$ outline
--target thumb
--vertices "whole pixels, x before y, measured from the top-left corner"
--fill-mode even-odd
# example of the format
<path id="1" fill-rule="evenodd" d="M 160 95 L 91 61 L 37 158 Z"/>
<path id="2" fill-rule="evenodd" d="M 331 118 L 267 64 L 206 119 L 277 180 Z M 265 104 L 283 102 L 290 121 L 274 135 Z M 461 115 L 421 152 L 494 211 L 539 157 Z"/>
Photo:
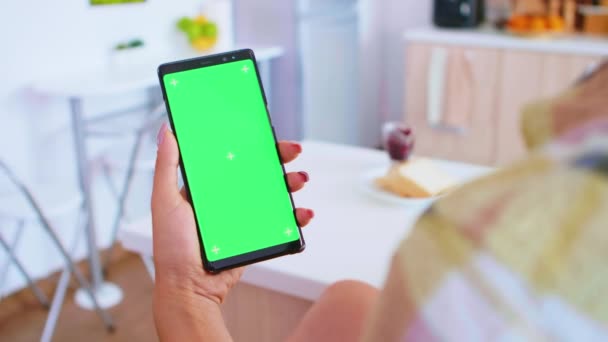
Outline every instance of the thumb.
<path id="1" fill-rule="evenodd" d="M 174 209 L 180 202 L 182 198 L 179 192 L 178 184 L 177 171 L 179 164 L 179 152 L 176 140 L 173 134 L 168 128 L 167 124 L 163 123 L 158 134 L 158 149 L 154 175 L 152 198 L 152 211 L 156 213 L 168 212 Z"/>

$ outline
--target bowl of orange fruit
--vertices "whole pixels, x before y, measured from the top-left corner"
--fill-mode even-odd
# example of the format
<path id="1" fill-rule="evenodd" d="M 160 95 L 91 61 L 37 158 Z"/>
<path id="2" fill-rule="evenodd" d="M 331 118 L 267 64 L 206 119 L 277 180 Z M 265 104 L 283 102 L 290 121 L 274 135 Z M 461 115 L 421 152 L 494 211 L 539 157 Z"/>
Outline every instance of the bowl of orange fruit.
<path id="1" fill-rule="evenodd" d="M 518 14 L 517 14 L 512 16 L 506 23 L 505 28 L 507 32 L 514 35 L 528 37 L 553 36 L 561 34 L 565 32 L 565 21 L 561 16 L 551 15 Z"/>

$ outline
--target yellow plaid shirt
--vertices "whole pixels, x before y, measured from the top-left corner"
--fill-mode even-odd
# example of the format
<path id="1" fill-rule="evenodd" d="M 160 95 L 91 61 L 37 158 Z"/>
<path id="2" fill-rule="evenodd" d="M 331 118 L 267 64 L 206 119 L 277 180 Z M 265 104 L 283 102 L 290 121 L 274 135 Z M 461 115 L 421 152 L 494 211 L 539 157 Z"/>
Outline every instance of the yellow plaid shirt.
<path id="1" fill-rule="evenodd" d="M 588 100 L 589 94 L 608 97 L 608 67 L 604 67 L 602 77 L 589 78 L 557 99 L 528 107 L 522 121 L 527 143 L 535 150 L 526 159 L 491 175 L 466 185 L 435 203 L 421 218 L 395 254 L 386 284 L 375 312 L 370 321 L 365 341 L 608 341 L 608 278 L 608 101 L 598 101 L 606 106 L 589 112 L 599 115 L 577 115 L 583 112 L 560 110 L 569 103 Z"/>

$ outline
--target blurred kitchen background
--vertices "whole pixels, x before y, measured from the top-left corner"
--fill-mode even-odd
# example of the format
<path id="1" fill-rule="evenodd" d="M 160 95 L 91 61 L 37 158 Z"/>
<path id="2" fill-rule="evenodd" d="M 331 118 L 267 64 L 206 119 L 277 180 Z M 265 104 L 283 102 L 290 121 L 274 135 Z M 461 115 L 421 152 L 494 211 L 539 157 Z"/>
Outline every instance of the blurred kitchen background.
<path id="1" fill-rule="evenodd" d="M 171 60 L 250 46 L 258 54 L 263 80 L 269 94 L 271 115 L 281 139 L 315 140 L 380 149 L 383 123 L 398 120 L 414 128 L 417 154 L 490 166 L 501 166 L 522 156 L 524 151 L 517 127 L 520 106 L 533 99 L 556 94 L 608 54 L 608 1 L 576 0 L 224 0 L 124 1 L 82 0 L 55 1 L 25 0 L 0 3 L 0 30 L 2 78 L 0 85 L 0 114 L 2 121 L 0 160 L 40 198 L 44 210 L 46 201 L 61 207 L 47 210 L 62 244 L 68 247 L 73 261 L 89 257 L 91 242 L 100 250 L 106 250 L 114 243 L 115 227 L 148 214 L 157 122 L 150 115 L 162 104 L 155 77 L 155 65 Z M 14 196 L 14 185 L 1 175 L 0 195 L 6 195 L 0 210 L 0 236 L 18 246 L 13 251 L 35 281 L 42 281 L 64 269 L 64 259 L 35 222 L 15 220 L 13 213 L 24 211 L 28 203 Z M 27 282 L 4 251 L 0 248 L 0 297 L 0 334 L 9 327 L 1 313 L 12 296 L 27 290 Z M 95 225 L 95 237 L 86 244 L 83 235 L 77 236 L 80 204 L 84 190 L 91 196 L 89 215 Z M 39 323 L 28 336 L 40 336 L 43 327 Z M 133 164 L 133 147 L 138 138 L 140 142 Z M 125 193 L 124 214 L 117 206 Z M 124 185 L 127 174 L 131 174 L 127 191 Z"/>

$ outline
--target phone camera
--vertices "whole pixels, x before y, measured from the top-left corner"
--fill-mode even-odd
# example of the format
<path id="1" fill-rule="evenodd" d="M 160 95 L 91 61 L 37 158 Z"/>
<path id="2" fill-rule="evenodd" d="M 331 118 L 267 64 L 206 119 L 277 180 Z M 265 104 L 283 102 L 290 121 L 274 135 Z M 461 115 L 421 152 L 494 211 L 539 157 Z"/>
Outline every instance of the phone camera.
<path id="1" fill-rule="evenodd" d="M 234 56 L 232 56 L 232 58 L 234 61 L 236 57 Z"/>
<path id="2" fill-rule="evenodd" d="M 222 61 L 223 60 L 225 62 L 228 60 L 227 57 L 223 57 Z"/>

